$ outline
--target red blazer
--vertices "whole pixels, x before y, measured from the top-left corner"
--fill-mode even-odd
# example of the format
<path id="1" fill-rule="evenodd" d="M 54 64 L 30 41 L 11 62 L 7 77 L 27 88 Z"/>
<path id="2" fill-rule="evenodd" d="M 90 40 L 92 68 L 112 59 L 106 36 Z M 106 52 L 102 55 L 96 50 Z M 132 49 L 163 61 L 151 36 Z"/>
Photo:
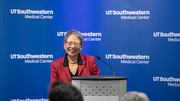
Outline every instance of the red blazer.
<path id="1" fill-rule="evenodd" d="M 71 77 L 70 73 L 69 68 L 68 66 L 64 66 L 63 68 L 63 64 L 64 62 L 65 56 L 61 58 L 52 62 L 50 68 L 51 66 L 51 72 L 50 76 L 51 80 L 51 84 L 55 81 L 62 81 L 71 83 L 72 81 L 71 82 Z M 81 56 L 82 63 L 83 63 L 82 65 L 78 65 L 78 76 L 82 76 L 95 75 L 100 75 L 100 71 L 94 58 L 94 56 L 85 55 L 83 54 L 78 55 Z"/>

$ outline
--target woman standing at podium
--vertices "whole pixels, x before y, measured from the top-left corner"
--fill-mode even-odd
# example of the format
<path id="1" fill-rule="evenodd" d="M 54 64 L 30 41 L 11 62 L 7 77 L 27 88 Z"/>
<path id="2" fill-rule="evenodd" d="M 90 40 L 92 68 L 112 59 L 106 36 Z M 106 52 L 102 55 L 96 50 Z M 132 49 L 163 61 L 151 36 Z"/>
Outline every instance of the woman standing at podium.
<path id="1" fill-rule="evenodd" d="M 86 54 L 80 54 L 80 53 L 82 49 L 83 42 L 83 38 L 82 34 L 78 31 L 74 30 L 71 30 L 67 32 L 64 39 L 64 48 L 66 52 L 65 56 L 59 59 L 52 62 L 50 68 L 51 66 L 51 75 L 50 73 L 51 80 L 51 84 L 55 81 L 62 81 L 71 83 L 71 77 L 76 76 L 81 76 L 96 75 L 100 75 L 100 71 L 94 58 L 94 56 L 84 55 Z"/>

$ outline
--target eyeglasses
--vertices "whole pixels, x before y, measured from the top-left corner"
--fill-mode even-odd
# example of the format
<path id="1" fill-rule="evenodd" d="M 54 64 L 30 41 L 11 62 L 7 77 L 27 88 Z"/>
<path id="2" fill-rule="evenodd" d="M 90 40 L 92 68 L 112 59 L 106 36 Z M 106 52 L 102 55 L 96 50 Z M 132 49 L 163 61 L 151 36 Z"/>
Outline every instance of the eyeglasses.
<path id="1" fill-rule="evenodd" d="M 69 47 L 73 45 L 76 47 L 78 47 L 82 44 L 78 43 L 66 42 L 65 42 L 68 47 L 69 45 Z"/>

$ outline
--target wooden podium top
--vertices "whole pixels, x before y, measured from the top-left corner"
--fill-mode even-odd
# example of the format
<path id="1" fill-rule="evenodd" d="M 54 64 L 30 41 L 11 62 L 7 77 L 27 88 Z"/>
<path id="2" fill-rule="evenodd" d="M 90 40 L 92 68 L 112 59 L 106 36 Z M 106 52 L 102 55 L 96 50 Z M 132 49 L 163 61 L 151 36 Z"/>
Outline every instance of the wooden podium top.
<path id="1" fill-rule="evenodd" d="M 90 76 L 78 76 L 72 77 L 72 80 L 127 80 L 127 78 L 126 77 L 114 76 L 98 75 L 92 75 Z"/>

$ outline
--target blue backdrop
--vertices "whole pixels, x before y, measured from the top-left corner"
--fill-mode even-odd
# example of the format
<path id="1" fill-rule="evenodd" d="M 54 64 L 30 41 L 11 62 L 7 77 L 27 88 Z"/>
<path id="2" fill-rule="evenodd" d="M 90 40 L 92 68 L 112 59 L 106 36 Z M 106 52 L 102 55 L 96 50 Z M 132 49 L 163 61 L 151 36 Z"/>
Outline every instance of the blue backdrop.
<path id="1" fill-rule="evenodd" d="M 65 52 L 63 46 L 64 34 L 71 29 L 79 30 L 84 35 L 84 40 L 83 49 L 81 53 L 100 57 L 113 67 L 117 76 L 123 76 L 128 78 L 127 83 L 127 91 L 138 91 L 146 93 L 149 97 L 151 101 L 176 101 L 179 99 L 180 87 L 180 61 L 180 27 L 179 29 L 180 23 L 180 9 L 179 7 L 180 1 L 176 0 L 164 0 L 162 1 L 152 0 L 90 0 L 36 0 L 1 0 L 0 3 L 0 57 L 1 64 L 0 71 L 0 98 L 2 101 L 31 100 L 35 99 L 39 100 L 46 101 L 48 97 L 48 89 L 50 81 L 50 63 L 55 60 L 65 55 Z M 112 70 L 100 61 L 96 60 L 97 63 L 102 75 L 112 75 Z"/>

